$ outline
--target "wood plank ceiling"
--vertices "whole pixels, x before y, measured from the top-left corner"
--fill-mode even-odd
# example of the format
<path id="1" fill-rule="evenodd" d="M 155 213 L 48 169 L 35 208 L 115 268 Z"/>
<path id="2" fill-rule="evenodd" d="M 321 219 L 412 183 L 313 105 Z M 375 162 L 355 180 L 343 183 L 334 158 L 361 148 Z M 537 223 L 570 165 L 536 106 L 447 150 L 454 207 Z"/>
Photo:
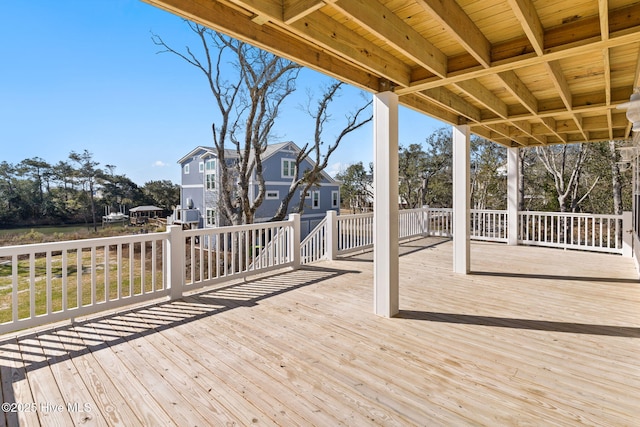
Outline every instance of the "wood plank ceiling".
<path id="1" fill-rule="evenodd" d="M 507 146 L 528 146 L 628 138 L 632 129 L 623 110 L 616 109 L 617 105 L 628 101 L 634 87 L 639 86 L 640 56 L 640 2 L 629 0 L 223 0 L 143 0 L 163 9 L 250 43 L 372 92 L 394 90 L 400 97 L 401 104 L 451 124 L 469 123 L 473 133 Z"/>

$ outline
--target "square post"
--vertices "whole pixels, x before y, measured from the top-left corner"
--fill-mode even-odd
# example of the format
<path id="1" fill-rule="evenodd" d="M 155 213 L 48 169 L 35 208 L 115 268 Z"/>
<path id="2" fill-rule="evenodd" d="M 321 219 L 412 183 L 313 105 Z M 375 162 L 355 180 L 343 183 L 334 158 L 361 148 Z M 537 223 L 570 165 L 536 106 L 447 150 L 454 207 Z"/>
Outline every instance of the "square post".
<path id="1" fill-rule="evenodd" d="M 334 210 L 327 211 L 326 234 L 326 240 L 327 260 L 336 260 L 338 251 L 338 227 L 337 212 Z"/>
<path id="2" fill-rule="evenodd" d="M 622 255 L 625 257 L 634 257 L 633 248 L 633 221 L 632 212 L 628 211 L 624 211 L 622 215 Z"/>
<path id="3" fill-rule="evenodd" d="M 429 210 L 429 206 L 425 204 L 422 208 L 422 237 L 426 237 L 430 236 L 430 223 Z"/>
<path id="4" fill-rule="evenodd" d="M 288 215 L 288 219 L 292 222 L 291 227 L 291 232 L 289 236 L 289 242 L 290 258 L 293 263 L 293 269 L 299 269 L 301 264 L 301 242 L 300 235 L 301 237 L 300 228 L 300 214 L 294 213 Z"/>
<path id="5" fill-rule="evenodd" d="M 169 232 L 168 243 L 168 250 L 164 257 L 168 267 L 168 273 L 170 293 L 170 300 L 180 299 L 183 295 L 186 258 L 186 254 L 185 243 L 181 226 L 173 225 L 166 228 Z"/>
<path id="6" fill-rule="evenodd" d="M 518 245 L 518 224 L 519 218 L 518 214 L 519 198 L 520 196 L 518 186 L 520 173 L 519 166 L 519 147 L 512 147 L 507 150 L 507 229 L 507 239 L 508 245 Z"/>
<path id="7" fill-rule="evenodd" d="M 374 180 L 374 313 L 384 317 L 392 317 L 399 312 L 399 246 L 398 169 L 398 95 L 390 91 L 375 94 L 373 98 Z"/>
<path id="8" fill-rule="evenodd" d="M 453 126 L 453 272 L 467 275 L 470 271 L 470 127 L 466 125 Z"/>

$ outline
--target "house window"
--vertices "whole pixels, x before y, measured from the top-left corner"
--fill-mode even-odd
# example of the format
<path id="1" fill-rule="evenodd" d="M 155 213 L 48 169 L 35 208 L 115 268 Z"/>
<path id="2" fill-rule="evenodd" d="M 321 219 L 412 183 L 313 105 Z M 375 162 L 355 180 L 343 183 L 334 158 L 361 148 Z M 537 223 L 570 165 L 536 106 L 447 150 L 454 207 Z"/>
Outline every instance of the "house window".
<path id="1" fill-rule="evenodd" d="M 278 200 L 280 199 L 279 195 L 279 191 L 267 191 L 266 194 L 265 198 L 268 200 Z"/>
<path id="2" fill-rule="evenodd" d="M 312 209 L 319 209 L 320 207 L 320 191 L 313 191 L 312 194 Z"/>
<path id="3" fill-rule="evenodd" d="M 204 171 L 204 164 L 203 162 L 199 162 L 199 173 L 203 173 Z"/>
<path id="4" fill-rule="evenodd" d="M 205 187 L 207 190 L 211 190 L 215 189 L 216 185 L 216 166 L 215 159 L 205 161 Z"/>
<path id="5" fill-rule="evenodd" d="M 183 170 L 185 175 L 189 174 L 190 170 L 190 166 L 189 164 L 185 164 Z"/>
<path id="6" fill-rule="evenodd" d="M 331 203 L 332 208 L 338 208 L 339 206 L 339 191 L 332 191 L 331 195 L 332 197 L 332 205 Z"/>
<path id="7" fill-rule="evenodd" d="M 293 178 L 295 175 L 295 166 L 296 164 L 295 160 L 287 159 L 282 159 L 282 167 L 281 171 L 282 171 L 281 177 L 284 178 Z"/>
<path id="8" fill-rule="evenodd" d="M 210 208 L 206 208 L 206 225 L 209 226 L 215 226 L 216 224 L 216 213 L 215 209 Z"/>

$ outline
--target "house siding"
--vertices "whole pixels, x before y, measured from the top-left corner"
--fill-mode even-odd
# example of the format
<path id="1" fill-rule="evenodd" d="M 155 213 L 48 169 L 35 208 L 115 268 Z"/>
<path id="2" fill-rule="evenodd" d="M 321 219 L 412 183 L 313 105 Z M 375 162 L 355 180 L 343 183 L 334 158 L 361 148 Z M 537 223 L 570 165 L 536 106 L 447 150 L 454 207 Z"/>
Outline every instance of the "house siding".
<path id="1" fill-rule="evenodd" d="M 199 146 L 178 162 L 182 168 L 181 203 L 185 209 L 189 198 L 193 201 L 193 207 L 200 211 L 200 222 L 199 227 L 206 227 L 206 214 L 207 208 L 213 208 L 217 211 L 216 225 L 221 225 L 222 217 L 217 205 L 219 201 L 218 194 L 220 186 L 220 166 L 217 162 L 216 181 L 216 188 L 212 190 L 207 189 L 205 180 L 206 172 L 200 169 L 200 165 L 209 159 L 216 158 L 211 149 Z M 287 194 L 292 178 L 283 175 L 283 160 L 295 161 L 299 149 L 294 143 L 286 143 L 279 146 L 271 146 L 272 152 L 263 159 L 263 176 L 265 180 L 267 191 L 278 191 L 278 199 L 265 199 L 255 214 L 255 223 L 270 220 L 278 209 L 281 199 Z M 326 175 L 321 175 L 320 186 L 310 189 L 311 195 L 306 199 L 304 210 L 301 216 L 301 230 L 303 237 L 324 218 L 327 210 L 338 209 L 332 205 L 332 193 L 339 190 L 339 184 Z M 287 214 L 291 213 L 298 205 L 300 194 L 299 189 L 290 202 Z M 258 186 L 254 177 L 250 190 L 250 195 L 254 197 L 258 195 Z M 308 159 L 301 164 L 300 173 L 312 168 L 312 164 Z M 314 209 L 312 205 L 314 190 L 319 193 L 319 206 Z M 233 165 L 233 159 L 227 159 L 227 165 Z M 185 165 L 188 165 L 189 173 L 185 173 Z"/>

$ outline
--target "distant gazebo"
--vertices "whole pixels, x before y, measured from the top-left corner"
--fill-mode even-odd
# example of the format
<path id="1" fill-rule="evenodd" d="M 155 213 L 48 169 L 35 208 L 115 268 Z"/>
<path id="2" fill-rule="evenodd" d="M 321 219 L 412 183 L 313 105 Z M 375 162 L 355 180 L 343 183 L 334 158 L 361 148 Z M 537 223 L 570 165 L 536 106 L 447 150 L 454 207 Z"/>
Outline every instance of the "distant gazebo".
<path id="1" fill-rule="evenodd" d="M 159 217 L 162 215 L 163 209 L 155 206 L 139 206 L 129 210 L 130 225 L 143 225 L 148 223 L 150 219 L 154 219 Z"/>

